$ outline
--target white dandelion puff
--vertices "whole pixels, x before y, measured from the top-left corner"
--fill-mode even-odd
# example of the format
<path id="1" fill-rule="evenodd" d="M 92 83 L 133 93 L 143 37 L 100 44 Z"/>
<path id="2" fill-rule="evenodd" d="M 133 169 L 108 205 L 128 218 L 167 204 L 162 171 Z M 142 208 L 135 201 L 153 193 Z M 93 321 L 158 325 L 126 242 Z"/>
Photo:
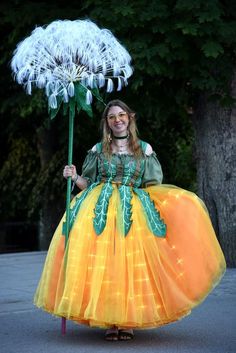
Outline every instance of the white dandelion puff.
<path id="1" fill-rule="evenodd" d="M 68 86 L 68 95 L 71 97 L 75 96 L 74 95 L 74 83 L 72 82 L 70 82 Z"/>
<path id="2" fill-rule="evenodd" d="M 87 85 L 91 88 L 95 87 L 94 86 L 94 74 L 93 73 L 88 76 Z"/>
<path id="3" fill-rule="evenodd" d="M 39 75 L 36 81 L 36 86 L 39 88 L 44 88 L 45 86 L 46 80 L 44 76 L 43 75 Z"/>
<path id="4" fill-rule="evenodd" d="M 51 84 L 50 81 L 46 83 L 45 94 L 46 92 L 47 97 L 49 97 L 50 93 L 50 88 Z"/>
<path id="5" fill-rule="evenodd" d="M 122 88 L 122 81 L 121 77 L 118 77 L 118 84 L 117 91 L 120 91 Z"/>
<path id="6" fill-rule="evenodd" d="M 91 104 L 92 100 L 92 94 L 90 90 L 87 90 L 86 95 L 86 104 L 89 104 L 87 105 Z"/>
<path id="7" fill-rule="evenodd" d="M 63 88 L 62 92 L 63 94 L 63 100 L 66 104 L 67 103 L 69 102 L 69 98 L 68 93 L 66 89 L 67 88 Z"/>
<path id="8" fill-rule="evenodd" d="M 102 63 L 102 73 L 105 77 L 106 76 L 107 70 L 107 64 L 104 60 Z"/>
<path id="9" fill-rule="evenodd" d="M 104 86 L 105 84 L 105 78 L 103 74 L 101 73 L 99 73 L 98 76 L 98 87 L 100 88 Z"/>
<path id="10" fill-rule="evenodd" d="M 114 76 L 118 76 L 120 74 L 120 70 L 119 65 L 118 66 L 116 61 L 114 61 L 113 66 L 113 74 Z"/>
<path id="11" fill-rule="evenodd" d="M 114 85 L 112 79 L 108 78 L 107 83 L 107 92 L 109 93 L 113 91 Z"/>
<path id="12" fill-rule="evenodd" d="M 85 72 L 84 71 L 81 75 L 81 83 L 83 86 L 87 86 L 88 82 L 88 77 L 89 77 L 87 73 Z"/>
<path id="13" fill-rule="evenodd" d="M 30 96 L 32 93 L 32 86 L 30 81 L 28 81 L 26 85 L 26 91 Z"/>
<path id="14" fill-rule="evenodd" d="M 86 88 L 100 88 L 104 86 L 107 79 L 107 92 L 111 92 L 114 88 L 113 79 L 117 80 L 118 75 L 126 84 L 133 71 L 131 65 L 131 58 L 128 52 L 119 42 L 109 30 L 105 29 L 101 29 L 94 23 L 89 20 L 57 20 L 45 27 L 37 27 L 31 34 L 31 35 L 18 44 L 13 56 L 11 64 L 12 71 L 17 82 L 25 86 L 27 93 L 31 94 L 31 85 L 43 89 L 48 97 L 48 103 L 51 108 L 55 108 L 55 96 L 61 96 L 64 101 L 75 95 L 75 84 L 81 84 Z M 118 84 L 119 90 L 122 86 L 118 78 Z M 65 93 L 65 88 L 67 91 L 67 96 Z"/>
<path id="15" fill-rule="evenodd" d="M 57 107 L 57 101 L 56 96 L 55 94 L 51 94 L 49 97 L 49 105 L 52 109 L 56 109 Z"/>

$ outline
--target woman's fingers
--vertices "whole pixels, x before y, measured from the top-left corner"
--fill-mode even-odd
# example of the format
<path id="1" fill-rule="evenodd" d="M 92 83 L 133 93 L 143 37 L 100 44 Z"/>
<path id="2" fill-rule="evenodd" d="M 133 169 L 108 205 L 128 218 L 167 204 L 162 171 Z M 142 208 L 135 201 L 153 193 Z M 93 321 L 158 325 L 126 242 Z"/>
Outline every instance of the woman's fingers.
<path id="1" fill-rule="evenodd" d="M 64 168 L 63 173 L 63 177 L 67 178 L 69 177 L 73 177 L 76 173 L 76 169 L 74 165 L 68 166 L 67 164 Z"/>

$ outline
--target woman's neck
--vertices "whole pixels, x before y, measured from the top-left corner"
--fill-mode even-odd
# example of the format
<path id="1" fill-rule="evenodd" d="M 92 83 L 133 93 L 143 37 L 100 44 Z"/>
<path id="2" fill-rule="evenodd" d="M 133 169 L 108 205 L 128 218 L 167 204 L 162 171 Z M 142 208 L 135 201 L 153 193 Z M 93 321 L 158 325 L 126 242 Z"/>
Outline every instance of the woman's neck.
<path id="1" fill-rule="evenodd" d="M 115 146 L 120 146 L 129 144 L 128 143 L 128 137 L 123 138 L 125 139 L 113 139 L 112 141 Z"/>
<path id="2" fill-rule="evenodd" d="M 113 139 L 112 142 L 112 148 L 113 152 L 124 153 L 128 153 L 129 151 L 129 143 L 128 138 L 124 138 L 126 139 L 115 139 L 117 140 Z"/>
<path id="3" fill-rule="evenodd" d="M 120 140 L 127 139 L 128 138 L 128 134 L 127 133 L 123 135 L 113 135 L 114 140 Z"/>

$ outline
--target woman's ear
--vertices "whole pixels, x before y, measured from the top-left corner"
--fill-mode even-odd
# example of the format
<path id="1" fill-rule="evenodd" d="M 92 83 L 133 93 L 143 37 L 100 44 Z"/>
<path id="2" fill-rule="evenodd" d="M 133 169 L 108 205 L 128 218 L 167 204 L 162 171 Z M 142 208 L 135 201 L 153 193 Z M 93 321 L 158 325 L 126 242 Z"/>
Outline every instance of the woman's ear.
<path id="1" fill-rule="evenodd" d="M 130 117 L 131 121 L 133 119 L 135 119 L 135 113 L 130 113 Z"/>

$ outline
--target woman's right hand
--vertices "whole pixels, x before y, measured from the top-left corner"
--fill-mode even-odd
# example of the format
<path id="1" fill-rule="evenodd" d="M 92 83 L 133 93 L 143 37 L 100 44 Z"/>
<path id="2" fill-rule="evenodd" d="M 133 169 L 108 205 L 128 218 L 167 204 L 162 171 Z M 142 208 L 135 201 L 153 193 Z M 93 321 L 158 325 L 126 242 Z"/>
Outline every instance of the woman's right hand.
<path id="1" fill-rule="evenodd" d="M 66 165 L 64 168 L 63 173 L 63 177 L 67 179 L 68 177 L 72 177 L 71 178 L 73 182 L 77 177 L 77 173 L 76 168 L 74 165 L 69 165 L 71 166 Z"/>

